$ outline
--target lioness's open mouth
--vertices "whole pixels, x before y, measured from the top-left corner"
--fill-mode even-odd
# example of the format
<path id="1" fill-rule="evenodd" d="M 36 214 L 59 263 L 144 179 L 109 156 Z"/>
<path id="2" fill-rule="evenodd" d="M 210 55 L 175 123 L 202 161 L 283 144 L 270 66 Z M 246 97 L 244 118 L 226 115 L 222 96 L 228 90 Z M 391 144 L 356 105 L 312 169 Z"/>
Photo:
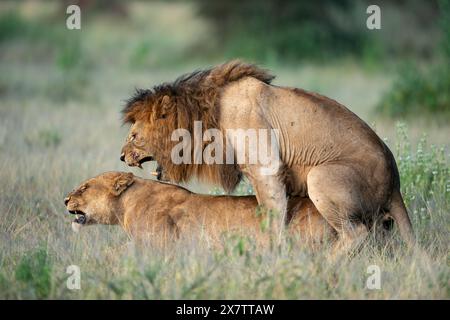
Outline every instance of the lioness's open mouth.
<path id="1" fill-rule="evenodd" d="M 86 216 L 84 212 L 77 210 L 69 210 L 69 213 L 76 215 L 76 217 L 74 221 L 72 222 L 77 223 L 82 225 L 86 223 Z"/>

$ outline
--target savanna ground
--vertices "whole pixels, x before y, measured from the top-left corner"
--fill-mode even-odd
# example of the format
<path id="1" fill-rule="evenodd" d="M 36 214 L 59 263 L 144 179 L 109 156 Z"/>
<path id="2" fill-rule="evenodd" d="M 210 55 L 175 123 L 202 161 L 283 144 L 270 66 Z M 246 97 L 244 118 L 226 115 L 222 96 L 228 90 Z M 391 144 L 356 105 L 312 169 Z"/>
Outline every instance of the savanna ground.
<path id="1" fill-rule="evenodd" d="M 149 87 L 196 68 L 208 66 L 222 60 L 213 59 L 207 63 L 195 58 L 184 64 L 176 63 L 187 48 L 201 52 L 202 48 L 196 45 L 208 37 L 204 21 L 193 17 L 191 6 L 176 4 L 135 5 L 131 9 L 132 20 L 124 23 L 114 17 L 100 16 L 83 26 L 81 31 L 66 31 L 64 19 L 53 23 L 62 29 L 35 22 L 56 8 L 47 2 L 21 5 L 20 11 L 28 20 L 2 15 L 2 30 L 27 30 L 22 36 L 1 43 L 0 64 L 0 298 L 13 299 L 86 299 L 90 298 L 109 299 L 267 299 L 380 299 L 448 299 L 450 295 L 449 243 L 450 211 L 449 137 L 450 126 L 448 122 L 418 115 L 401 123 L 375 114 L 374 108 L 395 77 L 391 68 L 365 68 L 351 60 L 344 59 L 330 64 L 266 64 L 277 75 L 276 84 L 296 86 L 320 92 L 343 103 L 369 123 L 394 151 L 401 172 L 402 190 L 420 245 L 427 254 L 407 251 L 396 234 L 386 243 L 378 244 L 372 237 L 357 256 L 331 263 L 323 252 L 312 253 L 300 244 L 286 242 L 279 248 L 255 250 L 251 240 L 231 236 L 224 240 L 224 249 L 209 249 L 206 241 L 179 243 L 170 250 L 163 251 L 152 247 L 139 248 L 117 227 L 93 226 L 76 235 L 69 226 L 72 219 L 66 212 L 63 202 L 64 195 L 86 178 L 110 170 L 132 171 L 139 176 L 150 178 L 151 164 L 145 165 L 143 170 L 129 168 L 119 161 L 120 148 L 128 129 L 120 124 L 120 109 L 135 87 Z M 69 290 L 66 285 L 68 265 L 78 265 L 81 271 L 81 290 Z M 381 271 L 381 289 L 369 290 L 366 286 L 369 265 L 378 265 Z M 213 187 L 193 183 L 188 186 L 198 192 L 209 192 Z M 1 12 L 7 12 L 13 4 L 3 2 Z M 150 20 L 152 28 L 143 28 Z"/>

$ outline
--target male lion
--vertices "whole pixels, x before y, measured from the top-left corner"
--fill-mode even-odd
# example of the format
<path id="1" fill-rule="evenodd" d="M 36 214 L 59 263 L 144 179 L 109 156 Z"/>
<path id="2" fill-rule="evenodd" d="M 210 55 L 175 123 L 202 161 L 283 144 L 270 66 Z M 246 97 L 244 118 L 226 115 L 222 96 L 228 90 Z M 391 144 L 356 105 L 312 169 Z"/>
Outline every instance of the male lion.
<path id="1" fill-rule="evenodd" d="M 364 239 L 368 233 L 367 224 L 388 213 L 394 218 L 405 241 L 411 245 L 415 242 L 410 220 L 400 193 L 399 174 L 394 157 L 386 145 L 366 123 L 341 104 L 324 96 L 301 89 L 271 85 L 273 76 L 253 65 L 233 61 L 213 68 L 182 76 L 172 83 L 165 83 L 150 90 L 138 90 L 123 109 L 124 123 L 132 124 L 126 142 L 122 150 L 121 159 L 131 166 L 140 166 L 143 162 L 155 159 L 161 165 L 169 179 L 174 182 L 184 182 L 195 176 L 202 180 L 222 185 L 226 191 L 233 190 L 243 174 L 247 175 L 254 188 L 258 203 L 278 213 L 279 218 L 274 230 L 281 231 L 286 210 L 288 197 L 298 195 L 310 198 L 320 213 L 339 234 L 340 241 L 337 248 L 348 248 Z M 275 174 L 265 174 L 263 165 L 248 162 L 231 164 L 201 163 L 173 163 L 171 153 L 179 141 L 172 141 L 171 136 L 175 129 L 185 129 L 192 134 L 195 120 L 202 121 L 203 130 L 216 128 L 224 134 L 224 141 L 213 141 L 223 144 L 223 151 L 230 147 L 237 149 L 236 141 L 225 135 L 228 129 L 274 129 L 278 131 L 278 153 L 272 156 L 271 163 L 280 158 Z M 202 152 L 210 142 L 202 142 Z M 246 149 L 246 160 L 251 155 Z"/>
<path id="2" fill-rule="evenodd" d="M 165 241 L 188 235 L 195 235 L 201 232 L 207 235 L 212 240 L 217 240 L 223 232 L 230 231 L 261 238 L 262 215 L 257 214 L 257 202 L 254 196 L 233 197 L 229 196 L 212 196 L 195 194 L 181 187 L 165 183 L 135 177 L 132 173 L 114 172 L 107 172 L 86 181 L 73 191 L 68 194 L 64 201 L 70 213 L 75 214 L 76 218 L 72 224 L 75 230 L 84 225 L 101 224 L 120 225 L 130 234 L 140 239 L 146 237 Z M 299 199 L 293 202 L 288 230 L 295 236 L 312 245 L 317 245 L 326 239 L 333 240 L 336 236 L 335 232 L 317 211 L 309 199 Z"/>

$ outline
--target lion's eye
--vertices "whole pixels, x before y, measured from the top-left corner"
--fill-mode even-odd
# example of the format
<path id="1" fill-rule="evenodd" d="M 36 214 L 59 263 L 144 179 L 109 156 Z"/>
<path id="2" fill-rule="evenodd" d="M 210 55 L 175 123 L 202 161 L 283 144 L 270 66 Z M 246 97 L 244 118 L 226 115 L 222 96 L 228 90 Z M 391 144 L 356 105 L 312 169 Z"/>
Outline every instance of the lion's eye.
<path id="1" fill-rule="evenodd" d="M 130 141 L 134 141 L 136 137 L 136 134 L 132 134 L 130 138 Z"/>

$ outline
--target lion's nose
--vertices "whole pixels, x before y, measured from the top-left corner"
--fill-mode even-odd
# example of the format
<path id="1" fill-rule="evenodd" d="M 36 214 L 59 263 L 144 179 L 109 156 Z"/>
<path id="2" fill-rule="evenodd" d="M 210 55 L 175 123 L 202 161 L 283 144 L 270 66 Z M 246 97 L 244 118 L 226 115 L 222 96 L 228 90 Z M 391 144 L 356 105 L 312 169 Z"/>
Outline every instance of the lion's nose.
<path id="1" fill-rule="evenodd" d="M 68 202 L 70 201 L 70 197 L 66 197 L 64 200 L 64 203 L 67 207 Z"/>
<path id="2" fill-rule="evenodd" d="M 125 153 L 122 153 L 120 156 L 120 160 L 123 161 L 125 161 Z"/>

